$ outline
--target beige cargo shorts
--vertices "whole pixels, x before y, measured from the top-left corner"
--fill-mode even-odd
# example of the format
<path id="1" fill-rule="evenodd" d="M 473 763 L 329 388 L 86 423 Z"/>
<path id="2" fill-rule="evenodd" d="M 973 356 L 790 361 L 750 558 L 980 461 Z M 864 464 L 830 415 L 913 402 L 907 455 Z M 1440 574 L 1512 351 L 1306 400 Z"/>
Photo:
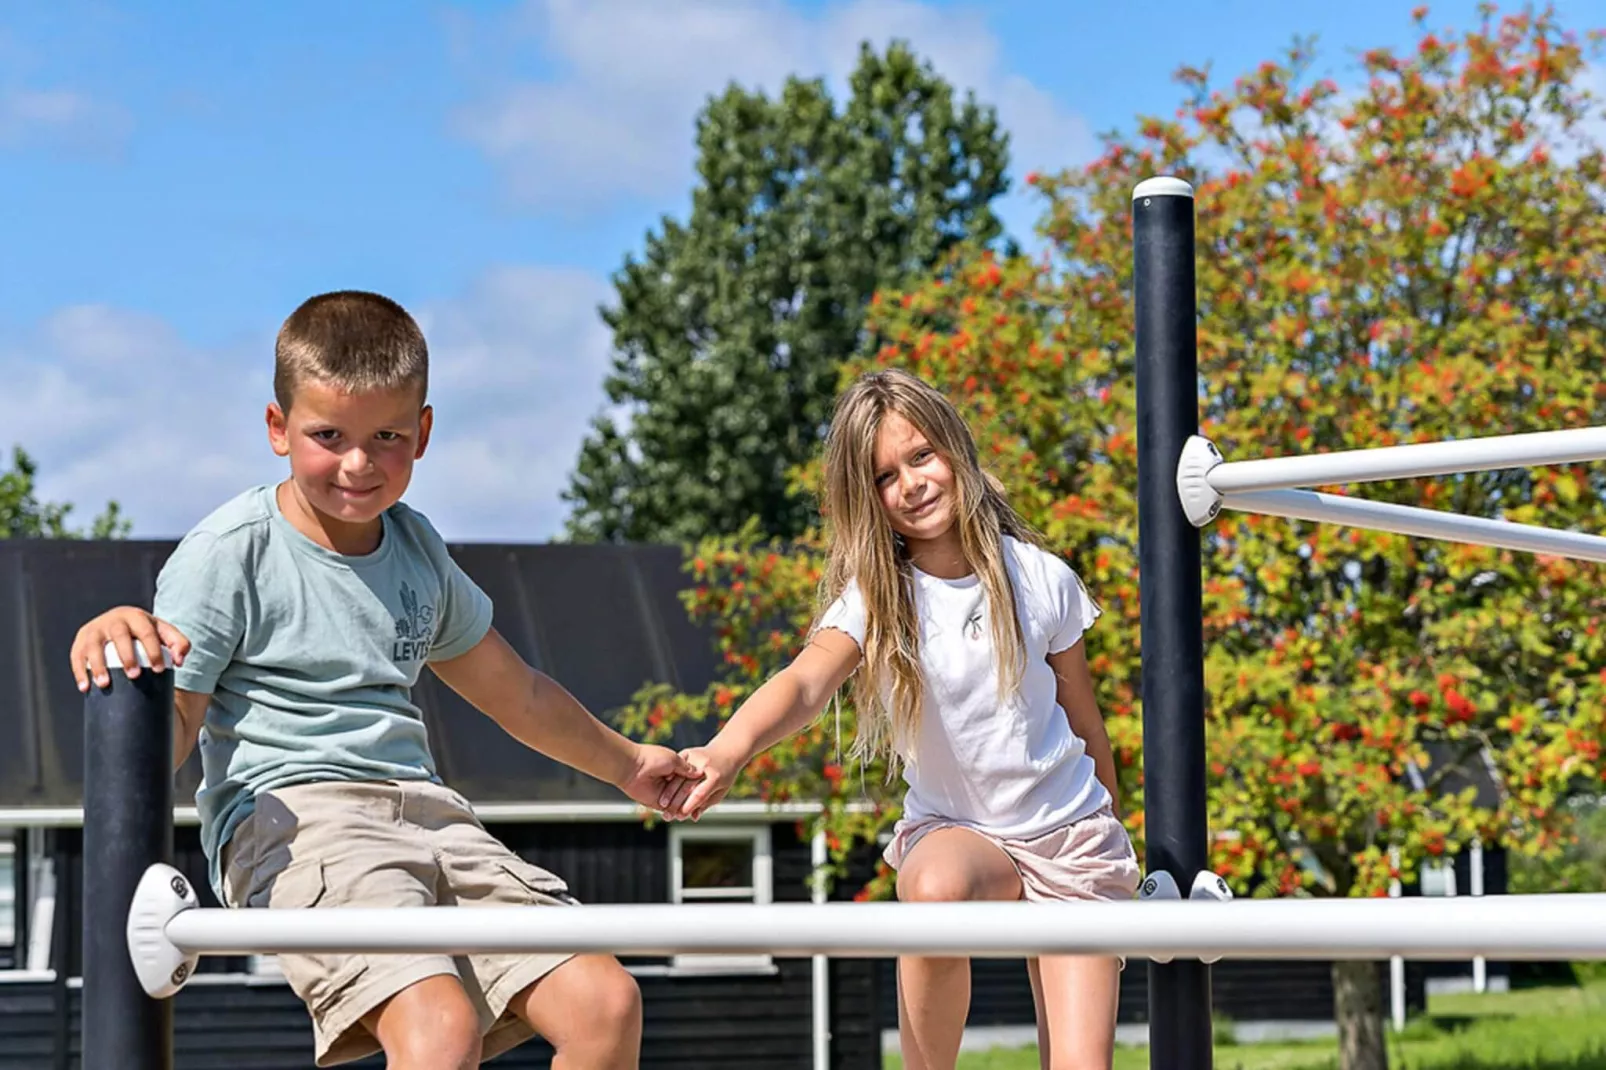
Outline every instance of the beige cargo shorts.
<path id="1" fill-rule="evenodd" d="M 228 907 L 306 908 L 324 906 L 381 907 L 455 906 L 461 908 L 574 904 L 563 880 L 516 855 L 484 829 L 461 794 L 428 781 L 329 782 L 288 786 L 258 795 L 254 812 L 236 828 L 223 854 L 224 899 Z M 362 1024 L 362 1018 L 406 987 L 432 975 L 457 976 L 479 1014 L 485 1060 L 531 1039 L 533 1031 L 507 1008 L 512 997 L 571 957 L 567 954 L 449 955 L 379 954 L 315 955 L 278 955 L 278 966 L 292 989 L 308 1006 L 314 1030 L 316 1066 L 325 1067 L 356 1060 L 381 1051 L 378 1041 Z"/>

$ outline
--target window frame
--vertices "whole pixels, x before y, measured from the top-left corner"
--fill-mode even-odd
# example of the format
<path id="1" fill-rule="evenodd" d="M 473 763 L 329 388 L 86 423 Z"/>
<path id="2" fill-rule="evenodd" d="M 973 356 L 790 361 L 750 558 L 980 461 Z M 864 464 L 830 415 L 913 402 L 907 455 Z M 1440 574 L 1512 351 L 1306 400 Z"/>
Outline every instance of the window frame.
<path id="1" fill-rule="evenodd" d="M 27 862 L 27 851 L 18 849 L 16 830 L 8 826 L 0 826 L 0 858 L 5 860 L 0 865 L 0 914 L 4 920 L 0 924 L 0 946 L 11 949 L 15 958 L 22 958 L 17 952 L 17 936 L 22 926 L 18 925 L 18 898 L 17 894 L 21 871 Z"/>
<path id="2" fill-rule="evenodd" d="M 774 870 L 772 829 L 768 823 L 723 823 L 704 825 L 673 823 L 668 826 L 668 890 L 670 904 L 677 905 L 731 902 L 767 905 L 774 902 Z M 700 842 L 750 844 L 752 851 L 751 877 L 749 887 L 724 889 L 709 895 L 685 894 L 683 851 L 686 844 Z M 685 954 L 671 957 L 670 968 L 676 972 L 719 971 L 775 971 L 774 957 L 767 953 L 755 954 Z M 735 893 L 747 893 L 751 898 L 737 898 Z"/>

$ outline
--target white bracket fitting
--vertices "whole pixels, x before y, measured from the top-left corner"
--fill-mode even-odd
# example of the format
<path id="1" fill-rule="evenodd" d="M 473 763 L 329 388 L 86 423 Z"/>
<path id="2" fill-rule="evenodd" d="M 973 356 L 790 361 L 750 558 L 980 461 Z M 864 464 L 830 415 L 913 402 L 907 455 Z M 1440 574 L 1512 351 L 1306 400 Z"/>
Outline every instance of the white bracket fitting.
<path id="1" fill-rule="evenodd" d="M 1202 870 L 1196 874 L 1188 896 L 1189 900 L 1229 901 L 1234 898 L 1230 888 L 1222 877 L 1210 870 Z M 1138 899 L 1181 900 L 1180 888 L 1169 872 L 1163 870 L 1146 876 L 1140 886 Z M 1170 963 L 1174 956 L 1150 955 L 1151 960 L 1160 963 Z M 1217 962 L 1220 956 L 1200 956 L 1201 961 L 1207 964 Z"/>
<path id="2" fill-rule="evenodd" d="M 1181 896 L 1177 883 L 1168 871 L 1162 870 L 1145 876 L 1140 886 L 1138 896 L 1139 900 L 1180 900 Z M 1151 961 L 1162 963 L 1170 963 L 1174 956 L 1154 954 L 1150 956 Z"/>
<path id="3" fill-rule="evenodd" d="M 166 931 L 170 921 L 180 913 L 199 906 L 198 897 L 189 880 L 174 867 L 157 863 L 148 868 L 137 887 L 131 904 L 127 927 L 128 946 L 136 975 L 148 995 L 162 1000 L 177 993 L 194 973 L 200 955 L 187 955 L 173 944 Z"/>
<path id="4" fill-rule="evenodd" d="M 1224 496 L 1209 483 L 1208 472 L 1225 461 L 1218 449 L 1210 440 L 1194 434 L 1186 442 L 1180 456 L 1176 478 L 1178 492 L 1185 515 L 1195 527 L 1202 527 L 1218 515 L 1222 507 Z"/>
<path id="5" fill-rule="evenodd" d="M 1201 870 L 1194 879 L 1189 896 L 1190 900 L 1230 901 L 1234 898 L 1229 886 L 1221 876 L 1210 870 Z M 1212 956 L 1201 955 L 1200 960 L 1209 965 L 1219 960 L 1219 955 Z"/>
<path id="6" fill-rule="evenodd" d="M 1155 873 L 1146 875 L 1139 889 L 1139 900 L 1158 899 L 1180 900 L 1181 896 L 1175 880 L 1168 871 L 1162 870 Z"/>

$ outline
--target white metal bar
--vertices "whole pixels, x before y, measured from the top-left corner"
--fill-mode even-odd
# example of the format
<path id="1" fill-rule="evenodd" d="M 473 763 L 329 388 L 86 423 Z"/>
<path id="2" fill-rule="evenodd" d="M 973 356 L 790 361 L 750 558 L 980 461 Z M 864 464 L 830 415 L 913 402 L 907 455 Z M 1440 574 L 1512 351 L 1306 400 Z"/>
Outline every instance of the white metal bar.
<path id="1" fill-rule="evenodd" d="M 1480 545 L 1601 562 L 1606 562 L 1606 538 L 1578 532 L 1545 528 L 1326 493 L 1300 490 L 1272 490 L 1229 494 L 1223 500 L 1224 507 L 1235 510 Z"/>
<path id="2" fill-rule="evenodd" d="M 1488 470 L 1564 464 L 1606 460 L 1606 426 L 1477 438 L 1220 463 L 1209 471 L 1207 479 L 1212 488 L 1229 495 L 1242 492 L 1412 478 Z"/>
<path id="3" fill-rule="evenodd" d="M 1405 980 L 1405 959 L 1397 954 L 1389 958 L 1391 1019 L 1396 1032 L 1404 1030 L 1407 1024 L 1406 987 Z M 1403 887 L 1400 878 L 1396 877 L 1391 879 L 1388 894 L 1391 899 L 1399 899 L 1403 893 Z M 1389 853 L 1391 868 L 1398 873 L 1400 854 L 1398 846 L 1390 846 Z"/>
<path id="4" fill-rule="evenodd" d="M 1469 850 L 1469 893 L 1474 896 L 1484 895 L 1483 880 L 1483 856 L 1481 841 L 1473 840 Z M 1473 959 L 1473 987 L 1475 992 L 1481 994 L 1487 990 L 1487 960 L 1480 955 Z"/>
<path id="5" fill-rule="evenodd" d="M 182 954 L 417 952 L 439 953 L 564 951 L 644 955 L 767 953 L 780 957 L 889 957 L 908 953 L 1012 958 L 1048 954 L 1297 959 L 1306 958 L 1385 959 L 1392 955 L 1462 961 L 1475 954 L 1507 959 L 1606 959 L 1606 894 L 1437 898 L 1196 901 L 889 903 L 791 903 L 743 906 L 602 905 L 483 909 L 439 908 L 186 909 L 167 921 L 165 935 Z"/>
<path id="6" fill-rule="evenodd" d="M 831 1032 L 829 961 L 825 955 L 815 955 L 811 961 L 813 1066 L 814 1070 L 830 1070 Z M 811 840 L 811 903 L 823 904 L 828 901 L 824 868 L 829 860 L 827 839 L 824 829 L 816 830 Z"/>
<path id="7" fill-rule="evenodd" d="M 472 804 L 475 814 L 484 822 L 550 823 L 604 821 L 640 821 L 652 811 L 630 802 L 532 802 Z M 706 812 L 700 820 L 705 824 L 712 821 L 790 820 L 814 815 L 821 810 L 823 804 L 807 801 L 791 801 L 783 803 L 727 799 Z M 82 806 L 17 807 L 0 807 L 0 828 L 74 828 L 83 825 Z M 194 805 L 176 805 L 173 817 L 176 826 L 198 825 L 198 811 Z M 873 807 L 867 802 L 853 802 L 845 808 L 851 813 L 869 813 Z"/>
<path id="8" fill-rule="evenodd" d="M 56 872 L 55 856 L 45 849 L 43 836 L 30 829 L 24 839 L 26 845 L 24 863 L 27 868 L 30 900 L 27 904 L 29 945 L 25 960 L 26 968 L 36 971 L 48 970 L 59 965 L 51 962 L 57 900 L 57 889 L 62 876 Z"/>

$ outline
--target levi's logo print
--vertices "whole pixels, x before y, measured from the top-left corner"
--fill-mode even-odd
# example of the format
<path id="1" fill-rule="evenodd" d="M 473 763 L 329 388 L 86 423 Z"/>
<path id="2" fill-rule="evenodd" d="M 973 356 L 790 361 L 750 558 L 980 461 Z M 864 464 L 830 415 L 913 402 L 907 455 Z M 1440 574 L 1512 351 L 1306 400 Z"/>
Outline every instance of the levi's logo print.
<path id="1" fill-rule="evenodd" d="M 423 660 L 429 651 L 435 630 L 435 608 L 430 605 L 420 605 L 417 595 L 409 585 L 403 582 L 400 589 L 400 597 L 404 612 L 395 619 L 395 640 L 393 646 L 392 660 L 397 662 Z"/>

